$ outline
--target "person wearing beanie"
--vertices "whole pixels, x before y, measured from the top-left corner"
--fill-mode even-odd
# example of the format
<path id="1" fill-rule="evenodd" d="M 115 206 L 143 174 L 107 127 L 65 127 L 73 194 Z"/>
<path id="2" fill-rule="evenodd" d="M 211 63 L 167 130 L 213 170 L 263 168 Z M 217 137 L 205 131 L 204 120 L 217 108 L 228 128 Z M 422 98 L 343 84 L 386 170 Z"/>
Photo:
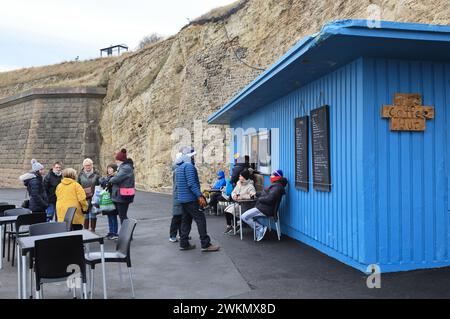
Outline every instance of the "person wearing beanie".
<path id="1" fill-rule="evenodd" d="M 47 215 L 47 220 L 52 221 L 55 215 L 56 209 L 56 202 L 57 200 L 55 192 L 57 187 L 60 183 L 62 179 L 62 166 L 61 162 L 54 162 L 53 167 L 44 178 L 44 188 L 47 194 L 48 200 L 48 207 L 46 211 Z"/>
<path id="2" fill-rule="evenodd" d="M 27 188 L 29 199 L 29 209 L 33 212 L 46 212 L 48 205 L 48 201 L 46 192 L 44 188 L 43 179 L 42 175 L 44 174 L 44 166 L 35 159 L 31 159 L 31 172 L 25 174 L 19 177 L 24 184 Z"/>
<path id="3" fill-rule="evenodd" d="M 239 180 L 239 176 L 241 172 L 245 169 L 249 169 L 250 167 L 250 158 L 248 155 L 244 156 L 239 155 L 241 154 L 236 154 L 235 157 L 235 163 L 233 168 L 231 172 L 231 182 L 235 187 Z"/>
<path id="4" fill-rule="evenodd" d="M 94 163 L 90 158 L 86 158 L 82 163 L 83 167 L 78 177 L 77 182 L 82 186 L 86 193 L 86 197 L 89 205 L 85 220 L 84 221 L 84 229 L 91 229 L 91 231 L 95 233 L 96 227 L 97 217 L 92 207 L 92 198 L 94 194 L 95 187 L 100 185 L 100 174 L 94 167 Z"/>
<path id="5" fill-rule="evenodd" d="M 267 230 L 267 226 L 262 225 L 253 219 L 258 216 L 265 217 L 272 217 L 276 214 L 275 210 L 277 204 L 285 193 L 285 188 L 287 185 L 287 180 L 284 178 L 282 170 L 275 170 L 270 177 L 271 185 L 261 193 L 258 197 L 255 207 L 245 212 L 241 217 L 241 221 L 249 225 L 251 228 L 256 230 L 257 240 L 258 241 L 262 240 Z"/>
<path id="6" fill-rule="evenodd" d="M 106 237 L 107 239 L 112 240 L 118 239 L 118 213 L 117 209 L 111 210 L 113 211 L 102 212 L 103 215 L 107 215 L 108 219 L 109 232 Z M 112 194 L 112 189 L 109 187 L 111 178 L 115 176 L 118 168 L 117 164 L 113 163 L 107 166 L 107 176 L 100 179 L 100 184 L 102 188 L 103 188 L 111 194 Z"/>
<path id="7" fill-rule="evenodd" d="M 217 214 L 217 206 L 219 201 L 223 201 L 225 200 L 222 196 L 221 192 L 222 188 L 226 187 L 225 171 L 221 170 L 220 170 L 217 175 L 217 179 L 213 186 L 211 188 L 213 192 L 210 192 L 210 196 L 209 205 L 211 210 L 216 214 Z"/>
<path id="8" fill-rule="evenodd" d="M 200 185 L 197 170 L 194 164 L 195 151 L 186 147 L 181 150 L 183 163 L 179 165 L 176 170 L 175 176 L 177 191 L 177 200 L 181 203 L 182 209 L 182 218 L 180 242 L 180 250 L 185 251 L 195 249 L 195 245 L 191 245 L 189 242 L 189 236 L 191 229 L 193 220 L 196 222 L 201 242 L 202 252 L 211 252 L 218 251 L 220 247 L 212 244 L 207 232 L 206 220 L 203 208 L 207 206 L 206 201 L 200 189 Z"/>
<path id="9" fill-rule="evenodd" d="M 128 158 L 126 149 L 122 149 L 115 152 L 115 157 L 116 163 L 118 167 L 117 173 L 111 178 L 109 182 L 111 186 L 111 198 L 116 206 L 119 216 L 121 225 L 125 219 L 128 219 L 128 214 L 127 216 L 129 205 L 134 201 L 135 191 L 135 184 L 134 163 L 132 159 Z"/>
<path id="10" fill-rule="evenodd" d="M 246 169 L 241 172 L 239 176 L 239 180 L 231 195 L 233 200 L 235 201 L 253 199 L 256 195 L 256 190 L 254 186 L 254 182 L 250 178 L 250 172 Z M 233 228 L 233 220 L 236 215 L 236 210 L 240 208 L 235 205 L 236 204 L 231 204 L 225 209 L 226 227 L 224 234 L 228 234 L 229 235 L 234 234 L 238 231 L 240 226 L 236 224 L 236 229 Z M 242 206 L 242 211 L 245 211 L 246 206 Z"/>

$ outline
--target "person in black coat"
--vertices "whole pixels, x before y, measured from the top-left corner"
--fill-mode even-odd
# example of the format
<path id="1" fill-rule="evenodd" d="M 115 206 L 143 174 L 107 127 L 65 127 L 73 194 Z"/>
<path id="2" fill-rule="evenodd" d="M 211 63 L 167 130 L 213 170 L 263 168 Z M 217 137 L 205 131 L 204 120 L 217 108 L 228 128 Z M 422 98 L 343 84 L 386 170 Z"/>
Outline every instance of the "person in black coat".
<path id="1" fill-rule="evenodd" d="M 43 182 L 45 191 L 47 195 L 48 201 L 48 207 L 46 211 L 47 215 L 47 220 L 52 221 L 55 215 L 56 209 L 56 203 L 57 199 L 55 194 L 56 188 L 60 183 L 62 179 L 62 164 L 59 162 L 55 162 L 52 169 L 45 177 Z"/>
<path id="2" fill-rule="evenodd" d="M 235 157 L 235 164 L 232 170 L 230 181 L 234 188 L 239 180 L 239 177 L 242 171 L 243 171 L 250 168 L 250 157 L 248 156 L 242 157 L 238 154 L 236 154 Z"/>
<path id="3" fill-rule="evenodd" d="M 43 181 L 43 177 L 44 169 L 43 165 L 36 160 L 32 158 L 31 165 L 32 163 L 32 168 L 31 172 L 25 174 L 19 177 L 27 188 L 27 190 L 29 197 L 29 208 L 33 213 L 40 212 L 46 212 L 48 205 L 48 201 L 46 192 L 44 188 Z"/>
<path id="4" fill-rule="evenodd" d="M 264 191 L 257 194 L 258 199 L 254 208 L 247 211 L 241 216 L 241 221 L 244 222 L 254 229 L 256 228 L 257 241 L 262 240 L 267 230 L 267 226 L 263 226 L 256 221 L 254 221 L 254 218 L 259 216 L 272 217 L 276 214 L 276 206 L 279 202 L 285 193 L 285 188 L 287 185 L 287 180 L 283 176 L 283 170 L 277 170 L 272 173 L 271 178 L 271 185 L 266 189 Z"/>

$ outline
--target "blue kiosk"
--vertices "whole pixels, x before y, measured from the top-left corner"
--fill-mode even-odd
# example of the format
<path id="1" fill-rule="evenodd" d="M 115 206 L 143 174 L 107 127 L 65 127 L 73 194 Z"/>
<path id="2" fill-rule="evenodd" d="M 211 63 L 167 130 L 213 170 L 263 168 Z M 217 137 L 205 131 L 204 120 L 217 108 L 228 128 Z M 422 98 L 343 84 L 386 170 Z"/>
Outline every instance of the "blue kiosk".
<path id="1" fill-rule="evenodd" d="M 282 233 L 307 244 L 363 272 L 368 272 L 368 265 L 378 265 L 383 273 L 450 266 L 450 26 L 384 22 L 374 27 L 366 20 L 342 20 L 325 25 L 320 32 L 299 42 L 276 63 L 235 96 L 232 100 L 207 120 L 211 124 L 225 124 L 236 130 L 233 152 L 248 153 L 259 170 L 265 174 L 281 167 L 289 181 L 288 190 L 280 208 Z"/>

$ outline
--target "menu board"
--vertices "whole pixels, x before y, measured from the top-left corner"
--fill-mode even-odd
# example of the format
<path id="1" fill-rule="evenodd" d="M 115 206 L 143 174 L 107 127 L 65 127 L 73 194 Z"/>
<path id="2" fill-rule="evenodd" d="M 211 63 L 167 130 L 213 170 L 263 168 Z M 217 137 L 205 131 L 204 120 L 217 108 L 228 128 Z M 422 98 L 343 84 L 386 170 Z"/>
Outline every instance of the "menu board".
<path id="1" fill-rule="evenodd" d="M 315 190 L 327 192 L 331 192 L 331 181 L 330 158 L 330 145 L 329 122 L 329 107 L 327 105 L 311 111 L 312 148 L 313 172 L 313 186 Z"/>
<path id="2" fill-rule="evenodd" d="M 309 192 L 309 126 L 309 119 L 308 115 L 303 117 L 295 119 L 295 186 L 303 191 Z"/>

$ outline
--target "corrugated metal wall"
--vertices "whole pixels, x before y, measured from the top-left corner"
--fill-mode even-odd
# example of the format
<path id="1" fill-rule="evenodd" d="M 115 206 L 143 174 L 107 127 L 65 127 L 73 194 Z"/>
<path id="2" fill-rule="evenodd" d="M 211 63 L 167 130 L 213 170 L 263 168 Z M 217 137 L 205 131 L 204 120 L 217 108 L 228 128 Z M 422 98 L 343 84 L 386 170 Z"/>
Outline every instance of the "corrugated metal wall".
<path id="1" fill-rule="evenodd" d="M 450 156 L 450 130 L 446 128 L 450 123 L 450 64 L 362 58 L 317 81 L 312 83 L 232 124 L 233 127 L 280 128 L 280 168 L 284 170 L 290 182 L 288 195 L 282 206 L 282 228 L 283 232 L 363 271 L 366 265 L 374 263 L 381 264 L 383 272 L 436 267 L 450 265 L 450 236 L 449 201 L 450 189 L 448 160 Z M 294 118 L 310 114 L 311 110 L 326 104 L 330 106 L 331 170 L 333 187 L 331 193 L 316 192 L 312 188 L 308 194 L 295 189 L 294 144 Z M 380 118 L 382 105 L 392 105 L 394 93 L 422 93 L 424 105 L 435 106 L 436 118 L 427 122 L 426 133 L 390 132 L 389 120 Z M 312 160 L 310 151 L 310 176 L 312 176 Z"/>
<path id="2" fill-rule="evenodd" d="M 448 163 L 450 134 L 447 128 L 450 123 L 450 64 L 377 59 L 364 59 L 364 81 L 365 85 L 364 102 L 365 106 L 364 123 L 364 159 L 366 208 L 368 219 L 366 229 L 368 249 L 368 262 L 381 262 L 385 271 L 404 270 L 448 265 L 450 261 L 449 203 L 448 199 L 450 188 L 448 181 L 449 173 Z M 424 105 L 435 107 L 435 119 L 427 121 L 426 132 L 390 132 L 389 121 L 381 118 L 381 105 L 392 105 L 394 93 L 422 93 Z"/>
<path id="3" fill-rule="evenodd" d="M 289 181 L 289 190 L 282 206 L 282 232 L 292 237 L 305 242 L 332 256 L 361 269 L 358 262 L 365 263 L 363 174 L 362 167 L 363 142 L 362 77 L 362 58 L 323 78 L 306 86 L 275 102 L 260 109 L 240 120 L 232 123 L 231 127 L 279 128 L 280 142 L 279 157 L 280 165 Z M 294 118 L 309 115 L 310 111 L 326 104 L 330 105 L 330 130 L 332 193 L 317 192 L 311 187 L 309 194 L 295 189 L 295 153 Z M 312 159 L 310 150 L 310 176 L 312 177 Z"/>

